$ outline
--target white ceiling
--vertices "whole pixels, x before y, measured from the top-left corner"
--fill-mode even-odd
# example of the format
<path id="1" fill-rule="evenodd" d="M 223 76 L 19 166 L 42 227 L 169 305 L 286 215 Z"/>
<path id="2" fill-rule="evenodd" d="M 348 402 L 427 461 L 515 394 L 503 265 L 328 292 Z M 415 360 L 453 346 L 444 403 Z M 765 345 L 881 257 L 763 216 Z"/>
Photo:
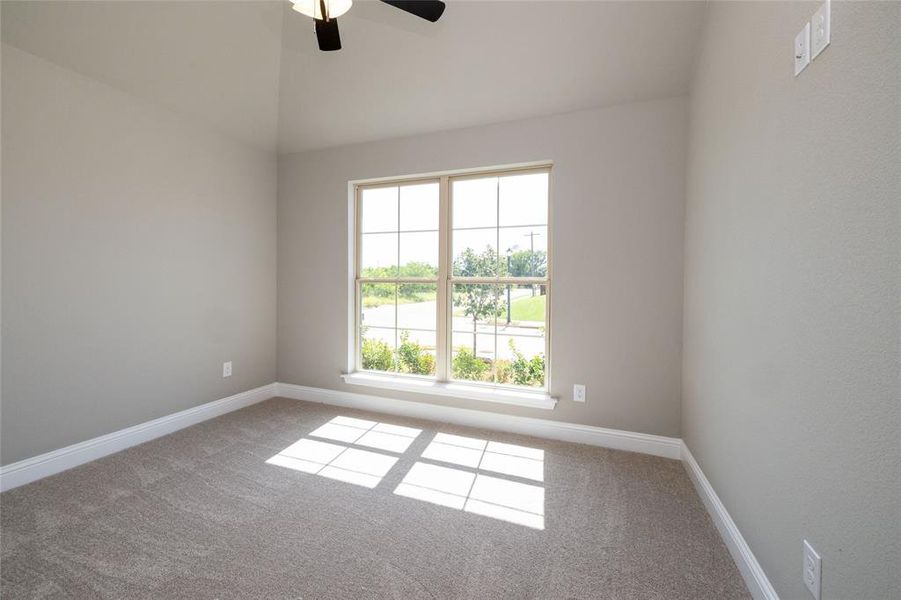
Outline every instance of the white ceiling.
<path id="1" fill-rule="evenodd" d="M 232 136 L 261 147 L 290 152 L 475 125 L 687 93 L 695 44 L 703 20 L 704 2 L 500 1 L 449 0 L 444 16 L 434 25 L 377 1 L 356 0 L 350 12 L 338 19 L 344 49 L 331 54 L 317 51 L 310 19 L 291 10 L 287 0 L 265 0 L 248 2 L 215 1 L 145 2 L 2 2 L 2 40 L 10 44 L 108 84 L 199 119 Z"/>

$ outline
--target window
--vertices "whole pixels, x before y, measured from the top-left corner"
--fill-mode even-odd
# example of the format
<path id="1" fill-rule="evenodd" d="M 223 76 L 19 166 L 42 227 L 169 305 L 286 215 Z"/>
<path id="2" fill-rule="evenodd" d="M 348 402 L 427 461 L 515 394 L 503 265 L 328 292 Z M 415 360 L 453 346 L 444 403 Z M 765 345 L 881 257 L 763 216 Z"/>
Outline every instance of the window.
<path id="1" fill-rule="evenodd" d="M 354 336 L 353 370 L 441 382 L 468 383 L 478 386 L 547 390 L 549 374 L 548 323 L 550 290 L 549 165 L 511 170 L 444 175 L 431 178 L 355 185 Z"/>

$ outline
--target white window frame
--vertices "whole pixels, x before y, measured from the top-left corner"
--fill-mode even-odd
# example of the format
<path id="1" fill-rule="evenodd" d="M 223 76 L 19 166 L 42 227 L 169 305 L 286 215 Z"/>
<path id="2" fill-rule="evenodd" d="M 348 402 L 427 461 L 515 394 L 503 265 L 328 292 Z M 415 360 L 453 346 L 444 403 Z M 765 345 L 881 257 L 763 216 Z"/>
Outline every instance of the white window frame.
<path id="1" fill-rule="evenodd" d="M 348 255 L 348 370 L 341 376 L 347 383 L 372 387 L 526 406 L 534 408 L 553 409 L 557 400 L 551 396 L 551 319 L 553 256 L 553 186 L 552 161 L 431 173 L 412 176 L 357 180 L 348 183 L 349 224 L 348 229 L 349 250 Z M 456 277 L 451 273 L 452 243 L 452 181 L 457 180 L 527 173 L 548 173 L 547 262 L 546 277 Z M 452 312 L 449 308 L 453 284 L 478 283 L 545 286 L 547 296 L 545 318 L 545 368 L 544 387 L 538 388 L 486 382 L 452 380 Z M 362 278 L 361 273 L 361 199 L 363 189 L 433 182 L 439 183 L 439 270 L 437 278 Z M 374 282 L 386 283 L 435 283 L 437 292 L 436 313 L 436 373 L 434 377 L 410 374 L 362 370 L 361 347 L 362 284 Z"/>

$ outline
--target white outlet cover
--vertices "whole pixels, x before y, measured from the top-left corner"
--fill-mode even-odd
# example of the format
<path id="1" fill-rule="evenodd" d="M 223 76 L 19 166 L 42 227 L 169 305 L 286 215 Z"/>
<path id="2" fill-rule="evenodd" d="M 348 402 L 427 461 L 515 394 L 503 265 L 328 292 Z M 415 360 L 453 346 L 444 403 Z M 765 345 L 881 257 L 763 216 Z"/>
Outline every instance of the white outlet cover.
<path id="1" fill-rule="evenodd" d="M 821 596 L 821 557 L 812 547 L 807 540 L 803 540 L 803 560 L 802 577 L 805 585 L 816 600 L 820 600 Z"/>
<path id="2" fill-rule="evenodd" d="M 232 374 L 232 362 L 230 361 L 228 362 L 224 362 L 223 365 L 223 369 L 222 376 L 225 377 L 230 377 Z"/>
<path id="3" fill-rule="evenodd" d="M 810 62 L 810 37 L 811 27 L 809 21 L 800 32 L 796 36 L 794 42 L 794 74 L 796 77 L 807 67 Z"/>
<path id="4" fill-rule="evenodd" d="M 811 60 L 815 59 L 830 43 L 831 33 L 831 4 L 830 0 L 826 0 L 815 13 L 811 21 L 811 35 L 810 48 Z"/>
<path id="5" fill-rule="evenodd" d="M 573 401 L 582 403 L 586 402 L 586 385 L 576 384 L 573 387 Z"/>

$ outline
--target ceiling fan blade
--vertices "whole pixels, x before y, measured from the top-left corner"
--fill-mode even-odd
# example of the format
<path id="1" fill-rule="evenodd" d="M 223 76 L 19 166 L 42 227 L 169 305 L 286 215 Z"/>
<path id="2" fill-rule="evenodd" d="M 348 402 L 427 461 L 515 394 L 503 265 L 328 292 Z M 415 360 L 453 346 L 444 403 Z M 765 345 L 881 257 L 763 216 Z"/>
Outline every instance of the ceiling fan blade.
<path id="1" fill-rule="evenodd" d="M 315 30 L 320 51 L 334 51 L 342 49 L 338 27 L 337 20 L 333 18 L 327 21 L 315 19 Z"/>
<path id="2" fill-rule="evenodd" d="M 383 2 L 431 22 L 436 22 L 442 15 L 445 9 L 445 2 L 438 0 L 382 0 Z"/>

